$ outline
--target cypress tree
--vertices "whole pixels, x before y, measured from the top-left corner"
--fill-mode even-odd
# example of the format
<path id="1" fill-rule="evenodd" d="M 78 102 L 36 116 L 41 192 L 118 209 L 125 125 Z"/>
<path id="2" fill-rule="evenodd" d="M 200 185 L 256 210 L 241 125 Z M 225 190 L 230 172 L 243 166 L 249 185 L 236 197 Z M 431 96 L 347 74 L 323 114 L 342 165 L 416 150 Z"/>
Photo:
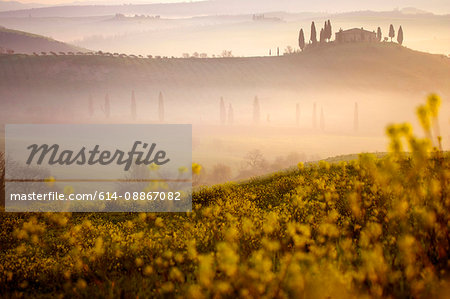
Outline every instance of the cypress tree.
<path id="1" fill-rule="evenodd" d="M 316 112 L 316 103 L 314 103 L 313 106 L 313 128 L 316 129 L 317 127 Z"/>
<path id="2" fill-rule="evenodd" d="M 313 44 L 317 43 L 317 38 L 316 29 L 314 21 L 313 21 L 311 25 L 311 31 L 310 42 Z"/>
<path id="3" fill-rule="evenodd" d="M 110 117 L 110 103 L 109 96 L 110 95 L 106 94 L 105 99 L 105 103 L 103 109 L 103 110 L 107 119 L 108 118 Z"/>
<path id="4" fill-rule="evenodd" d="M 320 43 L 324 43 L 325 41 L 325 33 L 323 27 L 320 32 Z"/>
<path id="5" fill-rule="evenodd" d="M 260 108 L 259 101 L 257 96 L 255 96 L 253 104 L 253 122 L 255 125 L 259 124 L 260 120 Z"/>
<path id="6" fill-rule="evenodd" d="M 222 96 L 220 99 L 220 122 L 223 126 L 226 122 L 226 109 L 225 104 Z"/>
<path id="7" fill-rule="evenodd" d="M 397 40 L 400 45 L 402 45 L 403 41 L 403 33 L 402 26 L 400 26 L 398 32 L 397 36 Z"/>
<path id="8" fill-rule="evenodd" d="M 332 28 L 330 20 L 328 20 L 327 27 L 328 31 L 327 34 L 328 32 L 327 36 L 329 42 L 330 41 L 332 37 Z"/>
<path id="9" fill-rule="evenodd" d="M 164 100 L 162 92 L 160 92 L 159 95 L 158 110 L 159 118 L 159 122 L 164 122 Z"/>
<path id="10" fill-rule="evenodd" d="M 377 40 L 380 42 L 382 39 L 382 32 L 380 27 L 378 27 L 377 32 Z"/>
<path id="11" fill-rule="evenodd" d="M 90 93 L 88 103 L 88 107 L 89 117 L 93 117 L 94 113 L 94 105 L 92 96 Z"/>
<path id="12" fill-rule="evenodd" d="M 229 125 L 233 125 L 234 121 L 234 114 L 232 105 L 230 102 L 228 110 L 228 123 Z"/>
<path id="13" fill-rule="evenodd" d="M 135 94 L 133 89 L 131 97 L 131 116 L 133 120 L 135 120 L 137 115 L 136 107 Z"/>
<path id="14" fill-rule="evenodd" d="M 305 41 L 303 29 L 301 29 L 299 33 L 299 46 L 302 51 L 304 50 L 305 46 Z"/>
<path id="15" fill-rule="evenodd" d="M 395 30 L 392 24 L 390 25 L 389 34 L 390 39 L 391 37 L 391 43 L 392 41 L 392 40 L 395 36 Z"/>
<path id="16" fill-rule="evenodd" d="M 320 127 L 323 132 L 325 128 L 325 122 L 323 108 L 321 107 L 320 123 Z"/>

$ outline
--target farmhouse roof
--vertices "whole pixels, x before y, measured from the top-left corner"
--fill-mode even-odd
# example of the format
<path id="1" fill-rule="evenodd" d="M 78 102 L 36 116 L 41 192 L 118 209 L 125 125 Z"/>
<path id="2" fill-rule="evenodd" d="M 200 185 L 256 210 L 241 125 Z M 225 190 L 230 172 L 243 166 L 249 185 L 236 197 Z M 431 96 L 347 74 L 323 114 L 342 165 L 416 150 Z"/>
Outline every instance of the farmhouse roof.
<path id="1" fill-rule="evenodd" d="M 369 31 L 362 28 L 353 28 L 351 29 L 343 30 L 336 33 L 346 33 L 357 32 L 355 31 L 359 32 L 372 33 L 370 34 L 374 33 L 373 31 Z"/>

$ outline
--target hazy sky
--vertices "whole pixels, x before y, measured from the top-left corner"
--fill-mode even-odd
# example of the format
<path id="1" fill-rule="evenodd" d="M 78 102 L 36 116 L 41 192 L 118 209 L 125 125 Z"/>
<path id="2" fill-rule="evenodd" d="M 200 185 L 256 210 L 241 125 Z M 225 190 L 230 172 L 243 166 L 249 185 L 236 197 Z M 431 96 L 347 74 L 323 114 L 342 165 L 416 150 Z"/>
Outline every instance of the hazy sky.
<path id="1" fill-rule="evenodd" d="M 165 3 L 184 2 L 188 2 L 203 1 L 201 0 L 189 0 L 191 1 L 183 0 L 0 0 L 0 2 L 6 2 L 11 1 L 25 3 L 32 3 L 47 4 L 51 5 L 56 4 L 62 4 L 85 3 L 95 3 L 93 4 L 100 3 L 108 4 L 141 3 Z"/>
<path id="2" fill-rule="evenodd" d="M 269 11 L 273 8 L 275 10 L 280 10 L 291 11 L 295 6 L 295 10 L 301 9 L 303 11 L 319 11 L 336 12 L 366 10 L 375 10 L 382 11 L 391 10 L 395 8 L 413 7 L 439 14 L 446 14 L 450 13 L 450 0 L 359 0 L 316 0 L 312 1 L 292 0 L 210 0 L 217 1 L 231 2 L 233 6 L 238 6 L 242 3 L 246 2 L 252 5 L 263 7 Z M 61 4 L 117 4 L 121 5 L 123 4 L 164 3 L 205 1 L 203 0 L 11 0 L 24 3 L 36 3 L 48 5 Z M 0 0 L 0 2 L 8 2 L 4 0 Z"/>
<path id="3" fill-rule="evenodd" d="M 0 2 L 5 2 L 12 1 L 24 3 L 28 3 L 51 4 L 62 4 L 85 3 L 101 3 L 108 4 L 141 3 L 165 3 L 184 2 L 188 2 L 203 1 L 201 0 L 193 0 L 189 1 L 185 0 L 0 0 Z"/>
<path id="4" fill-rule="evenodd" d="M 122 4 L 127 3 L 163 3 L 184 2 L 188 2 L 203 1 L 205 0 L 10 0 L 13 1 L 24 3 L 35 3 L 50 4 L 59 3 L 63 4 L 68 3 L 84 2 L 99 3 L 112 3 L 116 4 L 118 3 Z M 449 0 L 390 0 L 393 6 L 400 5 L 430 4 L 445 3 Z M 364 3 L 377 2 L 372 0 L 330 0 L 319 0 L 319 2 L 325 2 L 329 1 L 330 3 L 337 4 L 340 2 L 351 2 L 355 3 L 355 7 L 364 6 Z M 0 2 L 6 2 L 11 1 L 9 0 L 0 0 Z M 239 0 L 242 1 L 249 1 L 247 0 Z M 299 1 L 297 0 L 289 0 L 292 1 Z M 277 3 L 277 0 L 273 1 Z M 385 2 L 384 0 L 379 2 Z M 228 0 L 221 0 L 226 1 Z"/>

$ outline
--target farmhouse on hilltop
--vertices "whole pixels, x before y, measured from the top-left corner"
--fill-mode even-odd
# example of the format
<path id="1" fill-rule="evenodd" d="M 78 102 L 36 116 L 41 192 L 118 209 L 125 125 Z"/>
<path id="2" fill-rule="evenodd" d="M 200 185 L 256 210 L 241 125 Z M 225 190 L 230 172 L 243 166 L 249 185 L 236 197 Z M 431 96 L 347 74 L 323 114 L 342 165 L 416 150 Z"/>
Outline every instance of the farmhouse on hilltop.
<path id="1" fill-rule="evenodd" d="M 373 32 L 366 30 L 362 28 L 354 28 L 352 29 L 344 30 L 340 29 L 339 32 L 336 32 L 335 37 L 336 42 L 342 43 L 351 42 L 373 42 L 377 41 L 377 36 L 374 30 Z"/>

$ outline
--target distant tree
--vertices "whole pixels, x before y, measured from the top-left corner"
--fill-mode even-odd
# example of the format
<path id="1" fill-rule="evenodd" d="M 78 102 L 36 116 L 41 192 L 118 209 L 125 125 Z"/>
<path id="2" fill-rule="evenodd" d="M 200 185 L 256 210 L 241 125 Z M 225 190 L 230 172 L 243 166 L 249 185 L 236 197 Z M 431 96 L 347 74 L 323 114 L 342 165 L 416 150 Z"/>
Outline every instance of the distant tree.
<path id="1" fill-rule="evenodd" d="M 210 181 L 213 183 L 222 183 L 227 181 L 231 179 L 232 175 L 232 171 L 230 167 L 224 164 L 220 163 L 214 166 L 210 175 Z"/>
<path id="2" fill-rule="evenodd" d="M 327 23 L 327 37 L 328 41 L 330 41 L 332 37 L 332 26 L 330 20 L 328 20 Z"/>
<path id="3" fill-rule="evenodd" d="M 160 92 L 159 95 L 158 108 L 159 122 L 164 122 L 164 100 L 162 92 Z"/>
<path id="4" fill-rule="evenodd" d="M 402 45 L 403 41 L 403 33 L 402 26 L 400 26 L 398 32 L 397 36 L 397 40 L 400 45 Z"/>
<path id="5" fill-rule="evenodd" d="M 325 41 L 325 30 L 322 28 L 320 32 L 319 39 L 320 37 L 319 41 L 320 43 L 324 43 Z"/>
<path id="6" fill-rule="evenodd" d="M 277 56 L 279 56 L 280 52 L 279 51 L 279 47 L 277 47 Z"/>
<path id="7" fill-rule="evenodd" d="M 314 21 L 313 21 L 311 25 L 311 31 L 310 42 L 313 44 L 317 43 L 317 38 L 316 29 Z"/>
<path id="8" fill-rule="evenodd" d="M 313 106 L 313 128 L 316 129 L 317 127 L 316 111 L 316 103 L 314 103 Z"/>
<path id="9" fill-rule="evenodd" d="M 93 117 L 94 113 L 94 105 L 92 95 L 89 95 L 88 103 L 88 107 L 89 117 Z"/>
<path id="10" fill-rule="evenodd" d="M 294 53 L 294 49 L 290 46 L 287 46 L 284 51 L 284 54 L 290 54 Z"/>
<path id="11" fill-rule="evenodd" d="M 223 97 L 221 97 L 220 100 L 220 122 L 223 126 L 226 122 L 226 109 Z"/>
<path id="12" fill-rule="evenodd" d="M 262 153 L 259 149 L 255 149 L 255 150 L 250 151 L 245 155 L 244 160 L 244 167 L 246 167 L 252 170 L 260 170 L 264 168 L 265 165 L 266 167 L 267 162 Z"/>
<path id="13" fill-rule="evenodd" d="M 320 124 L 320 128 L 323 132 L 325 128 L 325 121 L 323 109 L 321 106 Z"/>
<path id="14" fill-rule="evenodd" d="M 137 114 L 136 103 L 134 90 L 132 91 L 131 100 L 131 117 L 134 121 L 136 118 Z"/>
<path id="15" fill-rule="evenodd" d="M 255 125 L 259 124 L 260 120 L 260 108 L 259 101 L 257 96 L 255 96 L 253 104 L 253 122 Z"/>
<path id="16" fill-rule="evenodd" d="M 377 35 L 377 40 L 380 42 L 382 39 L 382 32 L 380 27 L 378 27 L 377 29 L 377 33 L 376 37 Z"/>
<path id="17" fill-rule="evenodd" d="M 269 56 L 271 56 L 271 49 L 269 49 Z"/>
<path id="18" fill-rule="evenodd" d="M 358 108 L 358 104 L 359 103 L 355 102 L 354 109 L 354 122 L 353 127 L 354 125 L 354 131 L 357 132 L 359 128 L 359 123 Z"/>
<path id="19" fill-rule="evenodd" d="M 109 96 L 110 95 L 106 94 L 105 99 L 104 106 L 102 106 L 102 109 L 104 113 L 106 118 L 109 118 L 110 116 L 110 103 Z"/>
<path id="20" fill-rule="evenodd" d="M 234 121 L 234 114 L 232 105 L 230 102 L 228 110 L 228 123 L 229 125 L 233 125 Z"/>
<path id="21" fill-rule="evenodd" d="M 389 34 L 390 39 L 391 37 L 391 43 L 392 41 L 392 40 L 395 36 L 395 30 L 392 24 L 390 25 Z"/>
<path id="22" fill-rule="evenodd" d="M 298 126 L 300 122 L 300 104 L 298 103 L 296 103 L 296 125 Z"/>
<path id="23" fill-rule="evenodd" d="M 223 50 L 221 56 L 225 58 L 233 57 L 232 52 L 233 51 Z"/>
<path id="24" fill-rule="evenodd" d="M 305 41 L 303 29 L 301 29 L 299 33 L 299 46 L 302 51 L 304 50 L 305 46 Z"/>

